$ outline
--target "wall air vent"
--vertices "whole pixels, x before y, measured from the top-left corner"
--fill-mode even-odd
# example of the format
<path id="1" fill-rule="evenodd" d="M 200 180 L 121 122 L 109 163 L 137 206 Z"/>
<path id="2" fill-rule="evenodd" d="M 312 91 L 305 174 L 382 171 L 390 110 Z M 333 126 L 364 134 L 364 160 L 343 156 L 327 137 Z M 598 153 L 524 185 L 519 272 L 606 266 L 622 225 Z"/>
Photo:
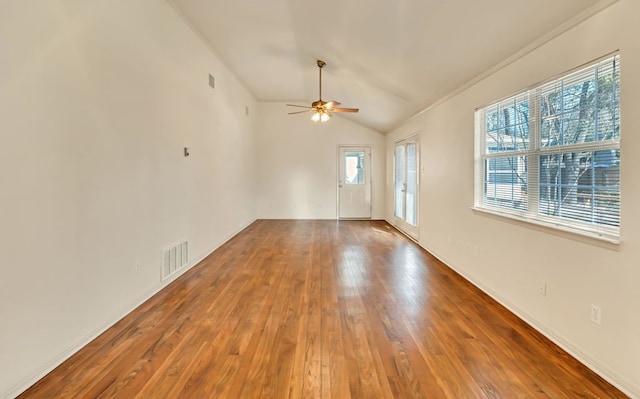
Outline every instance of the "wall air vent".
<path id="1" fill-rule="evenodd" d="M 188 240 L 183 241 L 164 249 L 162 252 L 162 280 L 164 280 L 175 274 L 188 264 Z"/>

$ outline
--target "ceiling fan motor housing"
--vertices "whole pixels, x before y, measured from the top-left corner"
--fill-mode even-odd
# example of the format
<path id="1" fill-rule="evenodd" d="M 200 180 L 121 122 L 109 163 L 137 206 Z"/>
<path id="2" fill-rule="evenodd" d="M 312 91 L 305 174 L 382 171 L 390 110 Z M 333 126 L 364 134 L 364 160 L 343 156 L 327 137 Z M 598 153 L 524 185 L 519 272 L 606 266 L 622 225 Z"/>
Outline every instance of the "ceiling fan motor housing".
<path id="1" fill-rule="evenodd" d="M 313 102 L 312 105 L 313 108 L 321 108 L 328 103 L 322 100 L 318 100 Z"/>

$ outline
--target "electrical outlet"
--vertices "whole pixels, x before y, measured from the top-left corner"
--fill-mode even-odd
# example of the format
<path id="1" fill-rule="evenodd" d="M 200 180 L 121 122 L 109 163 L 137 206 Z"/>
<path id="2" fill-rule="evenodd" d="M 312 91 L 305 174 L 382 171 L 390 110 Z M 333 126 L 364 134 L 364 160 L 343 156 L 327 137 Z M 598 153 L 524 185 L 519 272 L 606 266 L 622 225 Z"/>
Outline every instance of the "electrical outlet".
<path id="1" fill-rule="evenodd" d="M 546 296 L 547 290 L 547 285 L 546 281 L 542 280 L 538 280 L 538 294 L 542 296 Z"/>
<path id="2" fill-rule="evenodd" d="M 601 323 L 601 309 L 599 306 L 592 304 L 591 307 L 591 321 L 596 324 L 600 325 Z"/>
<path id="3" fill-rule="evenodd" d="M 141 263 L 140 261 L 136 261 L 135 264 L 135 270 L 136 272 L 140 272 L 141 268 Z"/>

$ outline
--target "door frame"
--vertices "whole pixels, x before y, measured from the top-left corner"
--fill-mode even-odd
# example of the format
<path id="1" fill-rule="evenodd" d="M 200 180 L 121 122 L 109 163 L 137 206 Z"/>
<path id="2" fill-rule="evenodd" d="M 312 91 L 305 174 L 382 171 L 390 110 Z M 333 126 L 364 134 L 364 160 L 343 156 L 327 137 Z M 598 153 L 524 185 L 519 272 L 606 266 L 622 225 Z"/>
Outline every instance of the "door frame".
<path id="1" fill-rule="evenodd" d="M 373 218 L 373 144 L 368 144 L 359 145 L 355 144 L 350 145 L 344 144 L 338 144 L 336 150 L 336 206 L 336 220 L 369 220 Z M 343 149 L 364 150 L 368 153 L 369 173 L 365 178 L 369 180 L 369 192 L 368 194 L 370 199 L 369 204 L 369 217 L 361 218 L 340 218 L 340 193 L 341 167 L 341 152 Z"/>
<path id="2" fill-rule="evenodd" d="M 392 151 L 393 157 L 393 180 L 392 184 L 393 188 L 393 214 L 392 218 L 394 226 L 413 239 L 418 241 L 419 237 L 420 213 L 420 182 L 423 169 L 422 162 L 422 157 L 419 138 L 419 134 L 417 132 L 416 134 L 394 142 Z M 406 222 L 406 192 L 405 190 L 404 209 L 404 218 L 400 218 L 395 214 L 396 204 L 395 188 L 396 182 L 396 176 L 395 172 L 396 168 L 396 147 L 399 145 L 403 145 L 405 149 L 405 165 L 404 169 L 405 185 L 406 186 L 407 165 L 406 164 L 406 147 L 408 143 L 415 143 L 416 147 L 416 196 L 415 200 L 416 208 L 415 212 L 416 216 L 416 226 L 413 226 Z"/>

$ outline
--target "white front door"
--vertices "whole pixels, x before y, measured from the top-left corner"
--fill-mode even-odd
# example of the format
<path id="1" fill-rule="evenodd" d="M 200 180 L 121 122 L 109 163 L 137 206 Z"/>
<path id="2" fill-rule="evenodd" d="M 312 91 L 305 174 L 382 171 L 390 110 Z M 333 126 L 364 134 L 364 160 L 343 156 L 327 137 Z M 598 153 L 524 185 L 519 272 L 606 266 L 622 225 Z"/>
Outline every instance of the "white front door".
<path id="1" fill-rule="evenodd" d="M 418 215 L 419 173 L 418 175 L 419 149 L 417 139 L 408 139 L 396 143 L 394 154 L 394 207 L 395 225 L 410 236 L 417 240 L 418 238 Z"/>
<path id="2" fill-rule="evenodd" d="M 364 219 L 371 218 L 371 151 L 370 147 L 339 147 L 338 156 L 338 206 L 340 219 Z"/>

